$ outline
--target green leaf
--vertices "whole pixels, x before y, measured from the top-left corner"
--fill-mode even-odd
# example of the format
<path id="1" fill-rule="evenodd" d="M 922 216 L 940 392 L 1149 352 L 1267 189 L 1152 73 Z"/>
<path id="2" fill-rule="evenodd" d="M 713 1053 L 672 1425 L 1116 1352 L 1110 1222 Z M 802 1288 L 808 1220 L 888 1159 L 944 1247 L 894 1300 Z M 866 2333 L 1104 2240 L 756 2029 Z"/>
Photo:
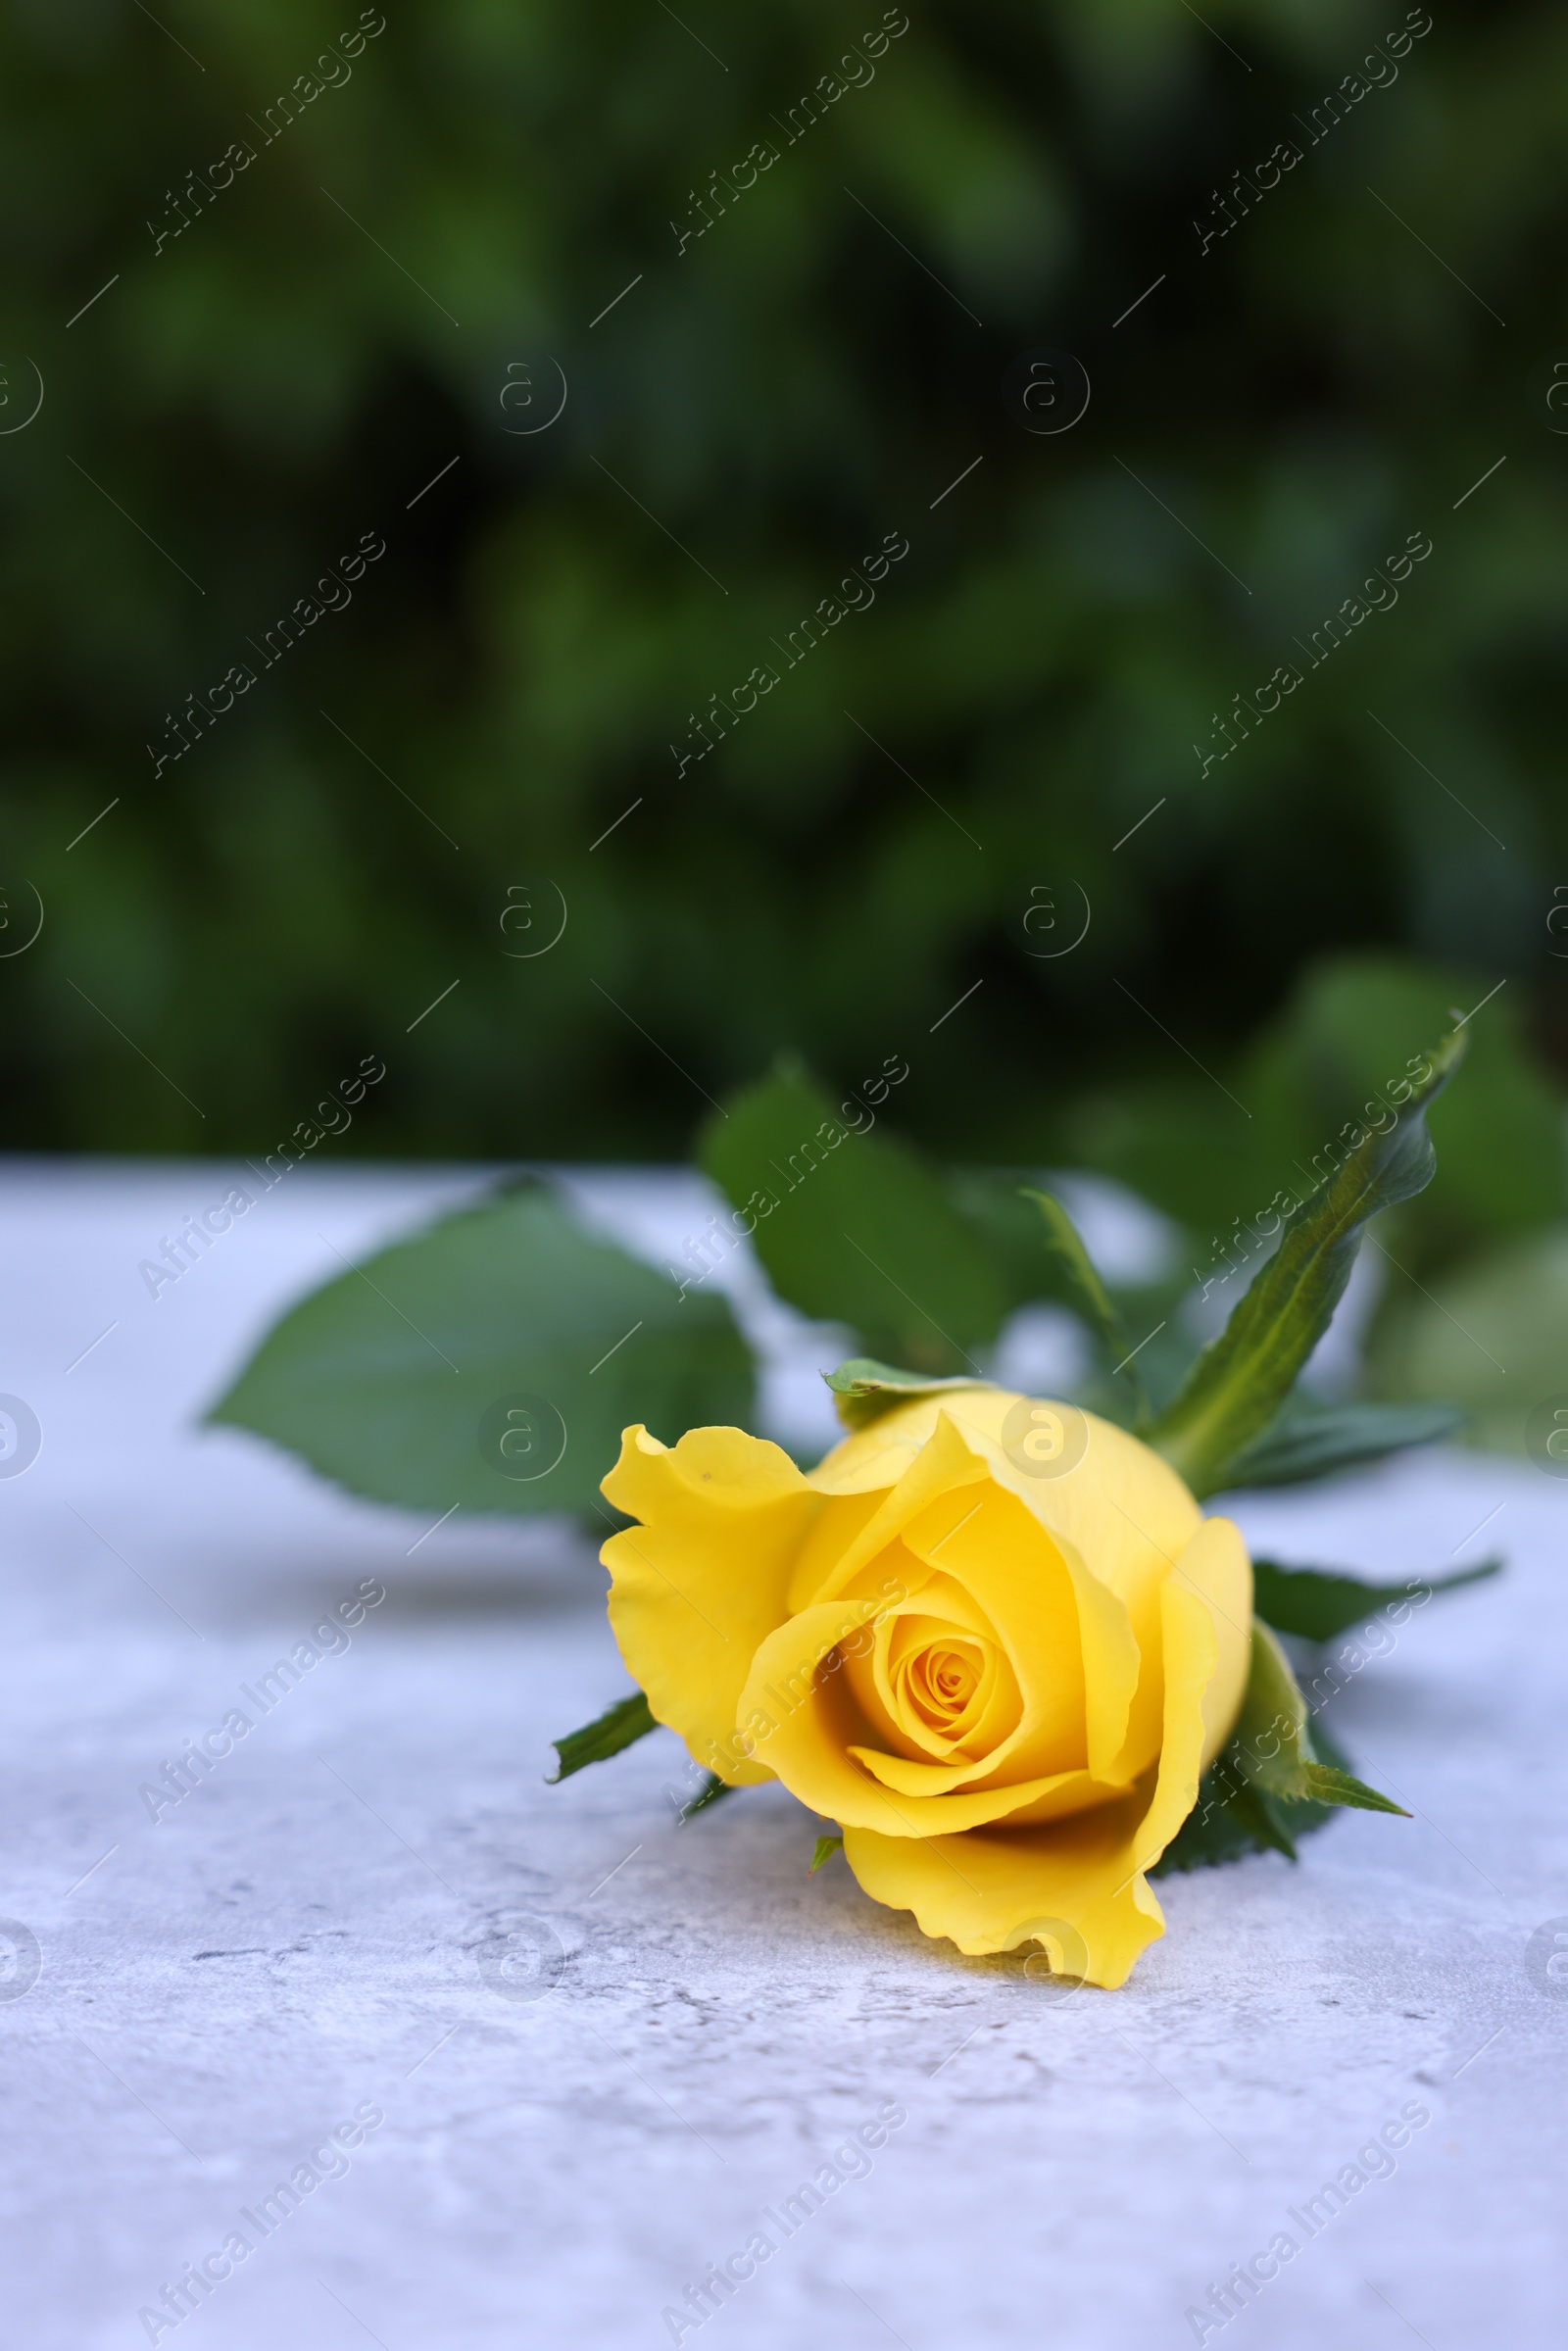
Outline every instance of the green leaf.
<path id="1" fill-rule="evenodd" d="M 816 1839 L 808 1874 L 813 1874 L 837 1852 L 843 1849 L 844 1839 L 843 1835 L 835 1836 L 819 1835 Z"/>
<path id="2" fill-rule="evenodd" d="M 838 1416 L 845 1427 L 855 1430 L 865 1427 L 891 1409 L 917 1396 L 942 1391 L 973 1388 L 985 1383 L 968 1377 L 931 1378 L 862 1357 L 848 1359 L 832 1372 L 821 1375 L 833 1396 Z"/>
<path id="3" fill-rule="evenodd" d="M 1032 1187 L 1022 1187 L 1022 1196 L 1036 1203 L 1045 1221 L 1047 1245 L 1062 1268 L 1073 1303 L 1110 1350 L 1114 1369 L 1129 1381 L 1141 1414 L 1146 1404 L 1142 1376 L 1134 1358 L 1125 1326 L 1066 1208 L 1054 1196 Z"/>
<path id="4" fill-rule="evenodd" d="M 554 1786 L 591 1763 L 606 1760 L 659 1727 L 650 1710 L 645 1694 L 641 1690 L 616 1703 L 593 1722 L 554 1742 L 560 1765 L 546 1784 Z"/>
<path id="5" fill-rule="evenodd" d="M 751 1360 L 725 1301 L 715 1294 L 680 1295 L 661 1274 L 580 1229 L 551 1189 L 531 1181 L 379 1252 L 308 1297 L 279 1319 L 208 1420 L 250 1430 L 299 1454 L 316 1469 L 361 1495 L 428 1511 L 557 1512 L 597 1507 L 599 1481 L 615 1459 L 623 1427 L 646 1420 L 672 1440 L 690 1425 L 748 1422 L 754 1397 Z"/>
<path id="6" fill-rule="evenodd" d="M 677 1825 L 684 1826 L 699 1814 L 722 1798 L 737 1791 L 734 1786 L 709 1771 L 700 1789 L 679 1811 Z"/>
<path id="7" fill-rule="evenodd" d="M 1342 1117 L 1384 1084 L 1416 1040 L 1439 1032 L 1445 1007 L 1474 1007 L 1490 997 L 1484 1016 L 1465 1032 L 1471 1040 L 1463 1084 L 1437 1104 L 1430 1124 L 1443 1172 L 1431 1195 L 1407 1222 L 1411 1237 L 1440 1243 L 1444 1255 L 1489 1235 L 1529 1230 L 1563 1212 L 1568 1167 L 1560 1094 L 1531 1034 L 1532 1017 L 1517 986 L 1498 992 L 1496 969 L 1432 968 L 1381 954 L 1334 958 L 1311 975 L 1298 995 L 1290 1040 L 1298 1080 L 1311 1098 L 1315 1135 L 1336 1106 Z M 1405 755 L 1385 736 L 1382 745 L 1396 764 Z"/>
<path id="8" fill-rule="evenodd" d="M 1393 1451 L 1439 1441 L 1464 1426 L 1464 1411 L 1447 1403 L 1404 1404 L 1352 1403 L 1315 1408 L 1293 1400 L 1263 1434 L 1228 1462 L 1226 1480 L 1234 1488 L 1279 1486 L 1303 1482 L 1383 1457 Z"/>
<path id="9" fill-rule="evenodd" d="M 962 1215 L 942 1184 L 908 1150 L 886 1133 L 880 1108 L 852 1096 L 837 1107 L 803 1071 L 787 1067 L 732 1100 L 726 1114 L 710 1120 L 699 1141 L 700 1163 L 755 1227 L 754 1245 L 778 1295 L 812 1318 L 848 1322 L 870 1351 L 928 1373 L 975 1369 L 972 1352 L 996 1338 L 1007 1303 L 1003 1275 L 982 1234 Z M 889 1085 L 885 1077 L 861 1088 L 868 1098 Z"/>
<path id="10" fill-rule="evenodd" d="M 1440 1164 L 1435 1183 L 1400 1218 L 1399 1254 L 1434 1291 L 1433 1270 L 1505 1235 L 1537 1230 L 1568 1205 L 1568 1135 L 1556 1088 L 1530 1036 L 1530 1020 L 1516 985 L 1494 994 L 1497 973 L 1436 968 L 1396 954 L 1329 955 L 1304 966 L 1281 1008 L 1219 1074 L 1252 1115 L 1227 1114 L 1205 1076 L 1143 1081 L 1119 1071 L 1070 1112 L 1070 1153 L 1113 1175 L 1190 1229 L 1209 1272 L 1224 1271 L 1225 1235 L 1268 1205 L 1279 1185 L 1306 1168 L 1325 1142 L 1396 1078 L 1422 1040 L 1444 1033 L 1448 1007 L 1493 1000 L 1464 1032 L 1471 1038 L 1462 1086 L 1450 1088 L 1433 1107 L 1430 1126 Z M 1446 1328 L 1455 1347 L 1457 1369 L 1487 1361 L 1434 1312 L 1435 1336 Z M 1382 1392 L 1433 1396 L 1467 1396 L 1439 1373 L 1437 1383 Z M 1515 1374 L 1514 1357 L 1482 1329 L 1486 1346 Z M 1388 737 L 1378 737 L 1396 762 L 1403 756 Z"/>
<path id="11" fill-rule="evenodd" d="M 1176 1396 L 1146 1432 L 1148 1440 L 1171 1461 L 1200 1497 L 1228 1484 L 1233 1464 L 1275 1418 L 1327 1325 L 1347 1286 L 1364 1226 L 1374 1214 L 1418 1193 L 1431 1180 L 1436 1160 L 1423 1114 L 1463 1056 L 1465 1033 L 1456 1029 L 1430 1054 L 1426 1076 L 1385 1131 L 1366 1131 L 1329 1180 L 1290 1213 L 1277 1251 L 1261 1266 L 1219 1339 L 1203 1349 Z"/>
<path id="12" fill-rule="evenodd" d="M 1420 1578 L 1394 1584 L 1369 1584 L 1338 1571 L 1307 1567 L 1286 1568 L 1268 1560 L 1254 1559 L 1254 1603 L 1257 1615 L 1276 1631 L 1318 1641 L 1326 1641 L 1383 1607 L 1401 1603 L 1423 1605 L 1426 1597 L 1490 1577 L 1500 1571 L 1503 1561 L 1494 1557 L 1475 1566 L 1438 1578 Z"/>

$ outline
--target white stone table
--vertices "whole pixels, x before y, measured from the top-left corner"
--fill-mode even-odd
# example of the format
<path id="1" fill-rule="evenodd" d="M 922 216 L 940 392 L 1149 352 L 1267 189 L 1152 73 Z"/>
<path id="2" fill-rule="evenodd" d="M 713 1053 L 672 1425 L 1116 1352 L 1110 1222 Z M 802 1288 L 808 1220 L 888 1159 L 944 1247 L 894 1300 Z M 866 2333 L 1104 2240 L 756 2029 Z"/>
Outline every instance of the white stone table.
<path id="1" fill-rule="evenodd" d="M 483 1170 L 300 1170 L 155 1306 L 135 1264 L 226 1185 L 216 1166 L 9 1161 L 0 1175 L 0 1387 L 37 1413 L 43 1448 L 26 1473 L 2 1480 L 5 1847 L 0 1911 L 23 1928 L 0 2029 L 4 2083 L 4 2339 L 28 2351 L 128 2351 L 151 2336 L 138 2313 L 238 2230 L 255 2246 L 162 2341 L 230 2351 L 662 2345 L 687 2284 L 737 2251 L 856 2129 L 889 2107 L 906 2119 L 700 2330 L 704 2351 L 994 2345 L 1146 2351 L 1198 2339 L 1187 2313 L 1412 2101 L 1432 2121 L 1209 2340 L 1262 2351 L 1559 2346 L 1564 2337 L 1567 1992 L 1525 1958 L 1534 1931 L 1568 1912 L 1564 1740 L 1568 1490 L 1526 1464 L 1451 1452 L 1240 1509 L 1249 1534 L 1290 1557 L 1429 1573 L 1502 1542 L 1508 1577 L 1425 1609 L 1336 1702 L 1336 1728 L 1369 1775 L 1402 1793 L 1413 1821 L 1347 1814 L 1301 1848 L 1162 1885 L 1169 1927 L 1123 1991 L 1056 1998 L 1014 1959 L 969 1962 L 860 1896 L 839 1859 L 808 1878 L 814 1824 L 776 1788 L 736 1797 L 677 1829 L 680 1752 L 665 1733 L 554 1789 L 547 1744 L 626 1688 L 602 1614 L 602 1571 L 569 1530 L 453 1520 L 423 1541 L 419 1520 L 347 1501 L 245 1438 L 193 1424 L 276 1309 L 355 1253 L 481 1184 Z M 389 1595 L 180 1801 L 151 1820 L 139 1790 L 365 1578 Z M 598 1187 L 629 1235 L 693 1229 L 681 1179 Z M 356 2114 L 383 2118 L 263 2231 L 245 2219 Z M 809 1334 L 768 1391 L 776 1419 L 811 1415 Z M 545 1977 L 518 1970 L 533 1937 Z"/>

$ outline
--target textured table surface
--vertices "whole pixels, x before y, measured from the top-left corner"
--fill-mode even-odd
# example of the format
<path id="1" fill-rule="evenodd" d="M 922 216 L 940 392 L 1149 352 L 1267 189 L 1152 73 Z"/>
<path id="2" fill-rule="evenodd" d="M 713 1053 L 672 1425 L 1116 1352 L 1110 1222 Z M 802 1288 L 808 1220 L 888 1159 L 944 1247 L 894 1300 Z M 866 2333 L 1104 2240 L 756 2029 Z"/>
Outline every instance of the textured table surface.
<path id="1" fill-rule="evenodd" d="M 1014 2343 L 1139 2351 L 1200 2339 L 1188 2309 L 1284 2230 L 1301 2250 L 1206 2340 L 1244 2347 L 1555 2345 L 1563 2339 L 1567 2003 L 1531 1935 L 1568 1911 L 1563 1764 L 1567 1487 L 1523 1464 L 1453 1452 L 1237 1509 L 1250 1535 L 1286 1557 L 1416 1574 L 1504 1547 L 1508 1576 L 1421 1611 L 1335 1701 L 1335 1728 L 1367 1774 L 1402 1794 L 1412 1821 L 1347 1814 L 1301 1849 L 1162 1884 L 1168 1927 L 1122 1992 L 1054 1997 L 1017 1959 L 970 1962 L 861 1897 L 839 1859 L 807 1876 L 815 1824 L 777 1788 L 747 1793 L 678 1829 L 682 1754 L 665 1733 L 554 1789 L 547 1741 L 624 1691 L 591 1551 L 564 1529 L 419 1520 L 348 1501 L 235 1433 L 202 1433 L 194 1421 L 277 1308 L 357 1252 L 479 1185 L 476 1171 L 299 1171 L 154 1305 L 135 1265 L 225 1187 L 218 1167 L 11 1162 L 2 1173 L 0 1387 L 36 1412 L 43 1447 L 25 1474 L 3 1478 L 6 1850 L 0 1880 L 7 2339 L 33 2351 L 128 2351 L 155 2331 L 138 2314 L 235 2232 L 255 2247 L 162 2341 L 220 2347 L 662 2345 L 687 2286 L 766 2229 L 780 2246 L 687 2341 L 739 2350 Z M 139 1791 L 367 1578 L 388 1594 L 183 1799 L 152 1820 Z M 1315 2232 L 1289 2219 L 1409 2104 L 1429 2121 Z M 678 1181 L 601 1185 L 600 1207 L 646 1244 L 689 1215 Z M 878 2114 L 905 2117 L 786 2237 L 770 2216 Z M 809 1339 L 769 1389 L 779 1422 L 811 1414 Z M 311 2155 L 357 2113 L 382 2117 L 348 2154 Z M 248 2217 L 303 2165 L 320 2184 Z"/>

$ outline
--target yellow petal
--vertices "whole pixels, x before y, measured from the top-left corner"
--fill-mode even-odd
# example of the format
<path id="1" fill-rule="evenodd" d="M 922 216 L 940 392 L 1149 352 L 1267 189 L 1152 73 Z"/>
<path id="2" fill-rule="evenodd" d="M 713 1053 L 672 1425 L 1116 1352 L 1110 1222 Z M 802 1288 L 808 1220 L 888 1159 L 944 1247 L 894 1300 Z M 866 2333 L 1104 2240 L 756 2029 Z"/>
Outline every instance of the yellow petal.
<path id="1" fill-rule="evenodd" d="M 1193 1808 L 1207 1751 L 1204 1700 L 1220 1672 L 1219 1621 L 1210 1602 L 1173 1577 L 1161 1593 L 1165 1690 L 1159 1770 L 1153 1797 L 1134 1839 L 1134 1868 L 1141 1873 L 1154 1865 Z M 1159 1928 L 1164 1923 L 1156 1899 L 1139 1877 L 1140 1899 Z"/>
<path id="2" fill-rule="evenodd" d="M 1157 1651 L 1158 1587 L 1171 1562 L 1121 1512 L 1082 1503 L 1056 1509 L 1061 1529 L 1047 1525 L 1026 1487 L 1069 1487 L 1074 1477 L 1035 1481 L 1012 1468 L 994 1434 L 1018 1398 L 998 1391 L 948 1391 L 940 1403 L 901 1407 L 885 1417 L 914 1430 L 921 1440 L 918 1453 L 894 1446 L 890 1458 L 904 1463 L 902 1474 L 814 1596 L 825 1601 L 843 1592 L 896 1534 L 944 1562 L 964 1561 L 963 1581 L 989 1585 L 981 1599 L 1011 1648 L 1031 1622 L 1035 1592 L 1044 1597 L 1049 1586 L 1038 1531 L 1043 1525 L 1072 1586 L 1082 1665 L 1087 1753 L 1051 1755 L 1050 1774 L 1084 1761 L 1097 1778 L 1125 1784 L 1132 1774 L 1119 1767 L 1141 1664 L 1136 1626 L 1141 1619 Z M 1112 1468 L 1152 1461 L 1185 1502 L 1182 1543 L 1200 1521 L 1196 1503 L 1155 1455 L 1106 1423 L 1094 1424 L 1127 1451 L 1127 1463 L 1112 1449 Z M 1105 1545 L 1105 1557 L 1085 1556 L 1068 1529 L 1074 1528 Z M 1014 1663 L 1028 1705 L 1031 1686 L 1014 1647 Z M 792 1604 L 802 1606 L 805 1597 L 799 1576 L 791 1585 Z M 842 1454 L 875 1435 L 873 1428 L 836 1450 Z M 983 1480 L 1005 1491 L 989 1494 L 973 1491 Z M 1037 1715 L 1033 1725 L 1055 1733 L 1060 1726 Z M 986 1529 L 975 1531 L 976 1504 L 982 1505 Z M 984 1422 L 959 1418 L 984 1407 Z"/>
<path id="3" fill-rule="evenodd" d="M 869 1664 L 850 1663 L 851 1682 L 875 1727 L 893 1726 L 893 1750 L 917 1760 L 971 1766 L 1005 1745 L 1023 1711 L 1007 1646 L 982 1606 L 963 1585 L 902 1547 L 881 1554 L 892 1573 L 907 1576 L 909 1597 L 891 1607 L 877 1629 Z M 909 1668 L 931 1644 L 956 1636 L 986 1659 L 981 1682 L 962 1720 L 936 1727 L 910 1701 Z"/>
<path id="4" fill-rule="evenodd" d="M 644 1523 L 610 1537 L 600 1554 L 611 1573 L 610 1620 L 626 1668 L 645 1692 L 655 1718 L 682 1736 L 694 1759 L 733 1785 L 757 1784 L 772 1774 L 738 1753 L 734 1741 L 737 1704 L 758 1647 L 786 1616 L 785 1598 L 792 1566 L 806 1533 L 824 1505 L 780 1447 L 725 1427 L 691 1431 L 670 1450 L 638 1426 L 625 1432 L 620 1459 L 602 1485 L 612 1503 Z"/>
<path id="5" fill-rule="evenodd" d="M 946 1936 L 970 1956 L 1010 1950 L 1029 1940 L 1056 1941 L 1055 1961 L 1086 1980 L 1112 1989 L 1121 1983 L 1162 1922 L 1146 1917 L 1134 1899 L 1128 1850 L 1138 1809 L 1136 1797 L 1047 1825 L 1009 1830 L 1004 1827 L 924 1838 L 891 1837 L 852 1823 L 844 1824 L 845 1857 L 865 1893 L 888 1906 L 911 1910 L 927 1936 Z"/>
<path id="6" fill-rule="evenodd" d="M 900 1787 L 899 1777 L 884 1775 L 869 1757 L 904 1758 L 922 1772 L 917 1793 L 946 1793 L 958 1787 L 978 1783 L 1006 1766 L 1012 1756 L 1021 1705 L 1004 1644 L 998 1642 L 996 1688 L 975 1728 L 976 1740 L 958 1742 L 907 1734 L 887 1673 L 894 1638 L 908 1620 L 903 1612 L 906 1604 L 916 1612 L 928 1607 L 951 1622 L 990 1636 L 989 1622 L 972 1597 L 900 1544 L 893 1544 L 857 1579 L 849 1597 L 874 1595 L 873 1621 L 842 1645 L 846 1677 L 863 1718 L 864 1747 L 854 1750 L 886 1785 Z M 1027 1770 L 1006 1771 L 1009 1780 L 1033 1776 L 1045 1766 L 1034 1764 Z"/>
<path id="7" fill-rule="evenodd" d="M 945 1569 L 972 1590 L 1008 1647 L 1026 1706 L 1012 1761 L 1050 1773 L 1080 1767 L 1126 1785 L 1134 1775 L 1116 1771 L 1142 1661 L 1128 1607 L 1064 1536 L 1048 1534 L 1015 1494 L 997 1489 L 993 1462 L 987 1484 L 951 1498 L 963 1509 L 932 1510 L 909 1528 L 906 1540 L 910 1549 L 940 1555 Z"/>
<path id="8" fill-rule="evenodd" d="M 926 1758 L 942 1763 L 985 1761 L 1016 1726 L 1023 1709 L 1008 1658 L 993 1636 L 979 1636 L 957 1629 L 947 1614 L 923 1616 L 907 1612 L 900 1614 L 887 1652 L 890 1693 L 901 1724 L 914 1745 L 924 1747 Z"/>
<path id="9" fill-rule="evenodd" d="M 885 1496 L 879 1489 L 844 1495 L 822 1494 L 818 1511 L 806 1536 L 790 1582 L 795 1605 L 803 1605 L 813 1598 L 881 1507 Z M 809 1474 L 806 1484 L 812 1486 Z"/>
<path id="10" fill-rule="evenodd" d="M 1000 1818 L 1055 1786 L 1058 1775 L 937 1795 L 894 1795 L 851 1751 L 866 1742 L 866 1719 L 842 1670 L 819 1671 L 827 1654 L 870 1620 L 878 1604 L 874 1596 L 848 1596 L 814 1605 L 790 1618 L 760 1645 L 739 1705 L 738 1728 L 759 1763 L 766 1764 L 805 1804 L 843 1825 L 854 1823 L 880 1828 L 889 1836 L 916 1838 Z"/>
<path id="11" fill-rule="evenodd" d="M 1082 1414 L 1088 1448 L 1072 1469 L 1056 1476 L 1031 1476 L 1003 1445 L 1003 1429 L 1021 1398 L 1010 1391 L 978 1388 L 947 1391 L 896 1408 L 837 1447 L 810 1475 L 812 1485 L 838 1494 L 890 1483 L 883 1510 L 870 1516 L 850 1555 L 808 1595 L 797 1578 L 791 1602 L 833 1596 L 863 1562 L 881 1530 L 897 1514 L 901 1532 L 912 1515 L 903 1506 L 924 1485 L 934 1501 L 955 1487 L 964 1455 L 963 1483 L 972 1485 L 982 1469 L 1043 1528 L 1071 1574 L 1080 1616 L 1088 1708 L 1088 1767 L 1102 1781 L 1125 1785 L 1157 1751 L 1162 1684 L 1158 1669 L 1161 1585 L 1202 1522 L 1197 1503 L 1179 1477 L 1150 1446 L 1095 1414 Z M 973 1500 L 955 1493 L 951 1524 L 955 1533 Z M 1011 1631 L 1014 1615 L 992 1609 L 994 1621 Z"/>
<path id="12" fill-rule="evenodd" d="M 945 1795 L 961 1787 L 974 1790 L 988 1786 L 988 1781 L 971 1767 L 965 1770 L 912 1762 L 895 1754 L 860 1745 L 851 1745 L 847 1751 L 879 1782 L 897 1795 Z M 1044 1778 L 1038 1776 L 1027 1784 L 1035 1792 L 1005 1815 L 1012 1825 L 1048 1819 L 1078 1809 L 1086 1809 L 1126 1794 L 1126 1788 L 1108 1788 L 1095 1781 L 1087 1771 L 1074 1770 Z M 1014 1792 L 1023 1784 L 1008 1781 Z"/>
<path id="13" fill-rule="evenodd" d="M 1239 1529 L 1228 1518 L 1206 1518 L 1176 1563 L 1174 1582 L 1202 1600 L 1212 1619 L 1218 1653 L 1217 1665 L 1203 1694 L 1204 1737 L 1201 1759 L 1205 1768 L 1226 1742 L 1240 1709 L 1250 1671 L 1253 1591 L 1251 1564 Z"/>
<path id="14" fill-rule="evenodd" d="M 1109 1989 L 1123 1983 L 1142 1950 L 1163 1931 L 1163 1914 L 1143 1874 L 1157 1859 L 1195 1802 L 1205 1738 L 1203 1698 L 1220 1663 L 1212 1605 L 1173 1579 L 1161 1593 L 1162 1639 L 1166 1686 L 1159 1774 L 1152 1791 L 1044 1825 L 978 1827 L 963 1835 L 891 1835 L 873 1824 L 844 1821 L 845 1856 L 865 1892 L 890 1906 L 910 1909 L 927 1935 L 949 1937 L 969 1955 L 1004 1951 L 1034 1938 L 1045 1941 L 1055 1962 Z"/>
<path id="15" fill-rule="evenodd" d="M 888 1452 L 888 1466 L 897 1471 L 875 1507 L 862 1517 L 855 1535 L 840 1552 L 829 1555 L 821 1544 L 805 1545 L 789 1591 L 792 1610 L 837 1596 L 877 1554 L 901 1536 L 905 1528 L 930 1504 L 950 1504 L 947 1523 L 956 1528 L 972 1502 L 959 1490 L 986 1477 L 986 1464 L 951 1423 L 936 1415 L 927 1438 L 916 1452 L 899 1445 Z M 820 1469 L 804 1482 L 821 1492 Z M 859 1513 L 865 1506 L 858 1501 L 850 1505 Z"/>
<path id="16" fill-rule="evenodd" d="M 926 1412 L 915 1405 L 896 1407 L 863 1429 L 842 1440 L 808 1475 L 812 1487 L 826 1494 L 847 1495 L 884 1491 L 899 1482 L 935 1427 L 938 1407 L 934 1402 Z"/>
<path id="17" fill-rule="evenodd" d="M 1179 1476 L 1158 1454 L 1132 1435 L 1091 1413 L 1082 1413 L 1089 1448 L 1077 1467 L 1058 1476 L 1029 1476 L 1008 1457 L 1002 1444 L 1003 1425 L 1021 1398 L 1011 1391 L 978 1388 L 944 1391 L 895 1408 L 836 1446 L 810 1474 L 809 1483 L 822 1493 L 847 1494 L 894 1486 L 947 1418 L 992 1465 L 997 1482 L 1017 1494 L 1051 1532 L 1063 1534 L 1126 1602 L 1179 1554 L 1200 1522 L 1198 1505 Z"/>

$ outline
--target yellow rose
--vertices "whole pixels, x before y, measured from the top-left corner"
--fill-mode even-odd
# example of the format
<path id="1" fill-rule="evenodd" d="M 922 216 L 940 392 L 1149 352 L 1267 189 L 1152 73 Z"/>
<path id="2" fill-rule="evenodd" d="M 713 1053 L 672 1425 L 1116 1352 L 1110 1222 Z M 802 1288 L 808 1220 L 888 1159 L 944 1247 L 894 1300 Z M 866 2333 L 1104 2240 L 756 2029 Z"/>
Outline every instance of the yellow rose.
<path id="1" fill-rule="evenodd" d="M 694 1759 L 736 1787 L 774 1779 L 843 1829 L 845 1856 L 864 1891 L 973 1955 L 1043 1942 L 1054 1968 L 1113 1988 L 1164 1925 L 1146 1876 L 1194 1806 L 1200 1775 L 1231 1732 L 1249 1675 L 1252 1576 L 1242 1535 L 1228 1519 L 1205 1517 L 1173 1468 L 1133 1436 L 1088 1413 L 979 1386 L 921 1396 L 853 1434 L 807 1475 L 776 1445 L 725 1427 L 690 1431 L 672 1449 L 634 1426 L 602 1491 L 637 1524 L 606 1542 L 611 1622 L 623 1658 L 658 1720 L 679 1733 Z"/>

